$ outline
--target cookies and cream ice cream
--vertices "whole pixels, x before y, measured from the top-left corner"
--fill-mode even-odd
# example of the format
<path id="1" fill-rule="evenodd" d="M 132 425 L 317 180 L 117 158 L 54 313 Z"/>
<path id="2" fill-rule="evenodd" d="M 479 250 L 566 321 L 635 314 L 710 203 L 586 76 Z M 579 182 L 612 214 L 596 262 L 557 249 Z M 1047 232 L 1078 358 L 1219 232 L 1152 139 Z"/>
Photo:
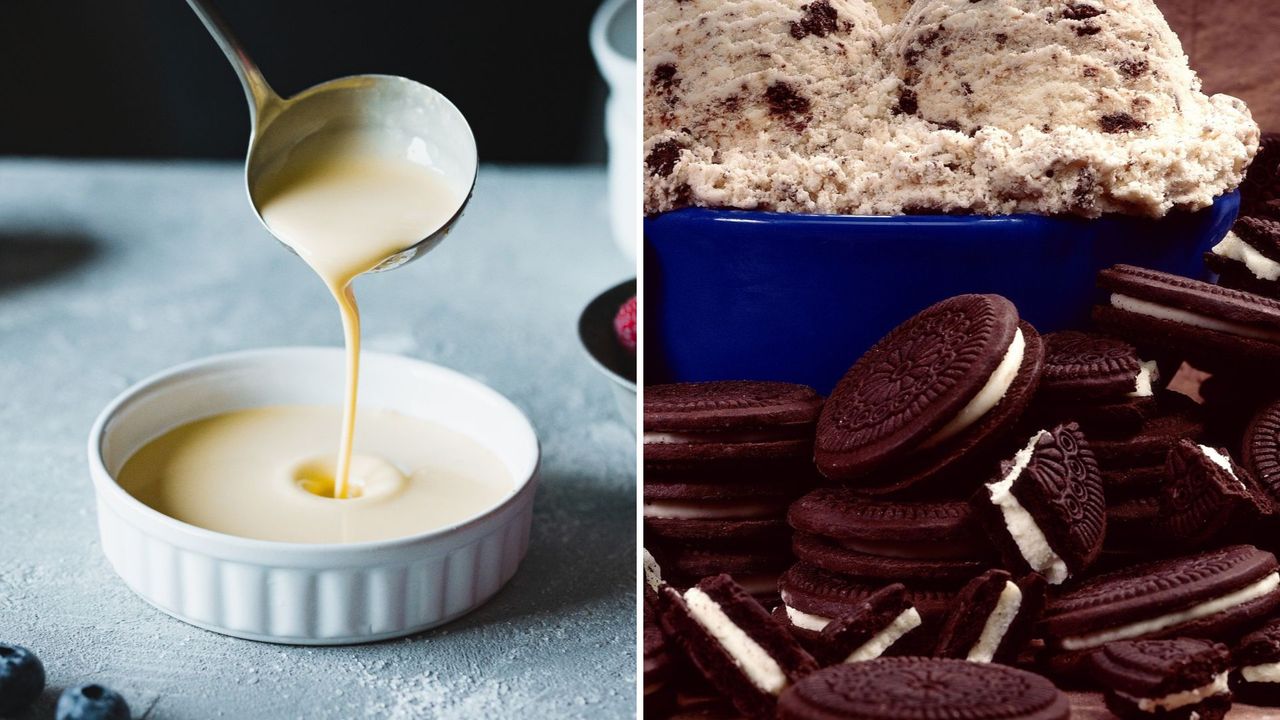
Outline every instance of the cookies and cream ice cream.
<path id="1" fill-rule="evenodd" d="M 1034 213 L 1094 216 L 1110 212 L 1159 216 L 1175 208 L 1199 208 L 1237 186 L 1258 145 L 1258 130 L 1246 106 L 1234 97 L 1204 95 L 1179 42 L 1151 0 L 654 0 L 645 1 L 645 119 L 646 211 L 653 213 L 690 205 L 802 212 L 885 215 L 912 212 Z"/>

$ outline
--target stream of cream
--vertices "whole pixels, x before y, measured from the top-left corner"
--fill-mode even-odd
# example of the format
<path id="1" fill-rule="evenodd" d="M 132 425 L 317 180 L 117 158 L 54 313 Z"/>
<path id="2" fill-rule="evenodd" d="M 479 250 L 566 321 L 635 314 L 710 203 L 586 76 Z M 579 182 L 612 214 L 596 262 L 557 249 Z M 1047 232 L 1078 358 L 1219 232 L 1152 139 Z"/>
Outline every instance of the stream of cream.
<path id="1" fill-rule="evenodd" d="M 356 419 L 360 353 L 360 316 L 351 283 L 357 277 L 418 242 L 444 225 L 457 207 L 459 198 L 436 172 L 409 159 L 408 149 L 391 144 L 381 128 L 357 128 L 315 133 L 299 143 L 264 172 L 253 193 L 265 223 L 279 239 L 291 248 L 318 274 L 340 307 L 347 356 L 341 433 L 334 475 L 334 498 L 349 497 L 352 448 Z"/>

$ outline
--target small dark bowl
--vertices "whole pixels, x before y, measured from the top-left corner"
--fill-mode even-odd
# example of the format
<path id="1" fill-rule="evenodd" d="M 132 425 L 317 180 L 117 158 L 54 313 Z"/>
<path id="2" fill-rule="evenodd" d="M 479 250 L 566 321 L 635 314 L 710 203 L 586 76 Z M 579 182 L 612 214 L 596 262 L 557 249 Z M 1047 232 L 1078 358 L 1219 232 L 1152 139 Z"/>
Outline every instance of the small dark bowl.
<path id="1" fill-rule="evenodd" d="M 1238 191 L 1219 197 L 1211 207 L 1195 212 L 1174 212 L 1161 219 L 1109 216 L 1094 220 L 1026 215 L 1000 216 L 906 216 L 884 217 L 789 214 L 689 208 L 645 220 L 645 357 L 647 382 L 695 381 L 721 379 L 772 379 L 808 384 L 826 394 L 859 356 L 897 324 L 936 301 L 961 293 L 998 293 L 1016 302 L 1023 317 L 1042 332 L 1087 326 L 1098 271 L 1122 262 L 1198 278 L 1205 274 L 1202 256 L 1228 232 L 1240 208 Z"/>
<path id="2" fill-rule="evenodd" d="M 600 294 L 585 307 L 579 318 L 578 331 L 584 350 L 594 366 L 610 381 L 611 388 L 619 413 L 628 426 L 635 430 L 637 402 L 637 372 L 636 355 L 626 350 L 617 340 L 613 326 L 613 320 L 622 304 L 635 295 L 637 290 L 636 280 L 632 279 L 619 284 Z"/>

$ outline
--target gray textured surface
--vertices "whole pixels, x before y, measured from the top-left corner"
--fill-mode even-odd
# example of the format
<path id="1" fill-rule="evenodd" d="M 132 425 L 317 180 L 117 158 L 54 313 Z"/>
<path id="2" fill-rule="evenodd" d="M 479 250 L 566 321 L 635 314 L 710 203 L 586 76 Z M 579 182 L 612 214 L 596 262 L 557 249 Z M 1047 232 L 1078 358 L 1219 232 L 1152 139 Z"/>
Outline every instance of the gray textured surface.
<path id="1" fill-rule="evenodd" d="M 90 422 L 104 404 L 133 381 L 175 363 L 219 352 L 260 346 L 342 343 L 336 308 L 310 270 L 262 231 L 248 208 L 238 167 L 214 164 L 99 164 L 4 160 L 0 162 L 0 613 L 0 639 L 30 646 L 44 659 L 52 686 L 27 718 L 50 718 L 57 691 L 77 682 L 99 681 L 125 692 L 139 718 L 623 717 L 634 714 L 634 436 L 616 419 L 606 383 L 581 356 L 575 333 L 576 315 L 595 294 L 633 273 L 608 240 L 603 171 L 484 168 L 468 215 L 441 247 L 413 265 L 358 281 L 367 348 L 407 354 L 457 369 L 492 385 L 529 412 L 543 442 L 544 462 L 529 555 L 514 580 L 487 605 L 454 624 L 404 640 L 354 647 L 309 649 L 261 644 L 219 636 L 178 622 L 142 603 L 114 576 L 100 552 L 83 450 Z"/>

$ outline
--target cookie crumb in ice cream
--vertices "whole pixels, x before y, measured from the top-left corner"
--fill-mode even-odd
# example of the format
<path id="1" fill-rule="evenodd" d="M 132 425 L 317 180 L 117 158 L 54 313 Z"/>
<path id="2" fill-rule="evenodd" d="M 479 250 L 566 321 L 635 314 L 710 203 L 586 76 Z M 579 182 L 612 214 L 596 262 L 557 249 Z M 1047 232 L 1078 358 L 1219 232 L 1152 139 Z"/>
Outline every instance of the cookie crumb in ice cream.
<path id="1" fill-rule="evenodd" d="M 790 84 L 784 81 L 779 81 L 770 85 L 765 92 L 766 102 L 772 114 L 785 118 L 790 125 L 797 129 L 802 129 L 807 124 L 810 107 L 810 101 L 804 97 Z"/>
<path id="2" fill-rule="evenodd" d="M 682 148 L 679 142 L 673 139 L 669 139 L 656 144 L 646 156 L 645 165 L 651 173 L 663 177 L 671 175 L 680 156 Z"/>
<path id="3" fill-rule="evenodd" d="M 1135 131 L 1144 129 L 1147 124 L 1124 112 L 1117 112 L 1104 115 L 1099 119 L 1099 123 L 1103 131 L 1109 133 L 1118 133 Z"/>
<path id="4" fill-rule="evenodd" d="M 790 31 L 792 36 L 797 39 L 802 39 L 809 35 L 825 37 L 836 31 L 838 23 L 838 15 L 828 0 L 813 0 L 815 1 L 801 7 L 803 14 L 800 19 L 792 22 Z"/>

